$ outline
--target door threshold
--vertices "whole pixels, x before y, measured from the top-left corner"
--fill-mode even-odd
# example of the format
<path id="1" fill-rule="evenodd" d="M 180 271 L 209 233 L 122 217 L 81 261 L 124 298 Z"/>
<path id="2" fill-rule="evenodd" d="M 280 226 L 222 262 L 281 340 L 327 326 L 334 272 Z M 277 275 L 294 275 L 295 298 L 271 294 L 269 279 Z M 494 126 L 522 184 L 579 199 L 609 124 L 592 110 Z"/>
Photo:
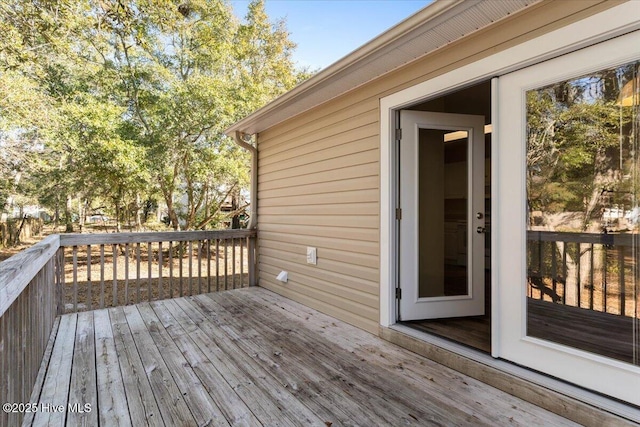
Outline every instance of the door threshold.
<path id="1" fill-rule="evenodd" d="M 633 425 L 629 422 L 640 423 L 640 408 L 627 404 L 503 360 L 494 358 L 488 354 L 461 344 L 400 324 L 395 324 L 388 327 L 380 327 L 380 337 L 386 340 L 448 367 L 557 414 L 586 426 L 619 425 Z"/>

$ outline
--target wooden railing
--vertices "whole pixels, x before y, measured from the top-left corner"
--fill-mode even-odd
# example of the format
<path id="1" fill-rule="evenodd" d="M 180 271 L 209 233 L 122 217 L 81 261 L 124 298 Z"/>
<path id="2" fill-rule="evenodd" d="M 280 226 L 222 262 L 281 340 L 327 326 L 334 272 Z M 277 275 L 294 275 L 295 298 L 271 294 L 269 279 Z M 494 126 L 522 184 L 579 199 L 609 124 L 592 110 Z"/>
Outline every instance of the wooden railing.
<path id="1" fill-rule="evenodd" d="M 255 285 L 255 230 L 216 230 L 179 232 L 52 235 L 30 248 L 0 263 L 0 403 L 28 403 L 43 359 L 59 314 L 115 306 Z M 20 425 L 24 413 L 0 411 L 0 425 Z"/>
<path id="2" fill-rule="evenodd" d="M 637 250 L 632 249 L 640 243 L 640 236 L 632 234 L 587 233 L 528 231 L 527 257 L 528 265 L 529 297 L 582 308 L 625 316 L 635 316 L 637 308 L 639 269 L 637 263 Z"/>
<path id="3" fill-rule="evenodd" d="M 50 236 L 32 247 L 0 263 L 0 404 L 29 402 L 33 387 L 58 314 L 58 310 L 54 277 L 58 274 L 55 256 L 59 247 L 59 236 Z M 17 407 L 15 412 L 7 412 L 5 407 L 0 413 L 0 426 L 21 425 L 23 413 Z"/>
<path id="4" fill-rule="evenodd" d="M 252 286 L 254 278 L 255 251 L 254 244 L 255 230 L 218 230 L 212 231 L 157 232 L 147 233 L 89 234 L 61 234 L 59 254 L 64 274 L 58 277 L 58 287 L 63 290 L 60 302 L 63 312 L 67 313 L 189 295 Z"/>

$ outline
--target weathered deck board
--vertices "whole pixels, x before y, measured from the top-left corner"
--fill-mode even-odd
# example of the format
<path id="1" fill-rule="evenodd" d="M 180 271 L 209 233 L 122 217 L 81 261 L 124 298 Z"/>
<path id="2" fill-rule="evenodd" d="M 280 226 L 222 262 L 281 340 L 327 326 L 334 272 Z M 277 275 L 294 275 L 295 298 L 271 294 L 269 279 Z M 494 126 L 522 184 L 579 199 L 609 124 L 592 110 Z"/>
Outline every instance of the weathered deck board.
<path id="1" fill-rule="evenodd" d="M 77 315 L 72 314 L 61 318 L 57 335 L 40 398 L 40 402 L 44 405 L 46 405 L 48 410 L 41 410 L 36 415 L 33 424 L 35 426 L 42 426 L 49 425 L 54 426 L 65 425 L 72 367 L 72 360 L 76 335 Z M 61 405 L 62 410 L 59 410 Z"/>
<path id="2" fill-rule="evenodd" d="M 258 302 L 273 311 L 274 307 L 280 308 L 279 312 L 283 316 L 298 322 L 311 332 L 325 337 L 338 346 L 352 353 L 362 361 L 382 370 L 386 379 L 389 372 L 394 374 L 404 372 L 402 381 L 407 381 L 421 388 L 432 388 L 436 383 L 441 396 L 437 399 L 450 398 L 466 410 L 471 411 L 485 423 L 492 425 L 503 425 L 514 407 L 521 411 L 519 417 L 525 425 L 553 425 L 556 416 L 549 412 L 540 413 L 538 408 L 532 405 L 521 405 L 522 400 L 492 387 L 488 387 L 482 382 L 442 366 L 428 359 L 414 356 L 415 354 L 400 347 L 381 341 L 376 337 L 361 330 L 303 305 L 269 292 L 247 292 L 240 290 L 234 295 L 241 295 L 245 300 Z M 487 407 L 491 407 L 492 411 L 487 411 Z M 470 395 L 475 397 L 469 400 Z"/>
<path id="3" fill-rule="evenodd" d="M 567 420 L 391 344 L 363 331 L 259 288 L 250 288 L 214 294 L 195 296 L 63 316 L 48 366 L 41 395 L 41 402 L 94 403 L 92 414 L 38 414 L 33 424 L 77 425 L 82 422 L 87 425 L 239 425 L 246 426 L 347 425 L 548 425 L 561 426 L 576 425 Z M 55 415 L 58 419 L 50 420 L 44 416 Z"/>
<path id="4" fill-rule="evenodd" d="M 166 365 L 162 353 L 165 349 L 156 347 L 150 335 L 137 308 L 132 306 L 126 306 L 123 310 L 147 376 L 164 422 L 169 425 L 191 424 L 195 421 L 191 412 L 186 404 L 182 393 L 178 388 Z"/>
<path id="5" fill-rule="evenodd" d="M 254 426 L 261 424 L 227 380 L 218 370 L 222 364 L 215 363 L 215 359 L 204 354 L 196 343 L 200 341 L 196 333 L 188 333 L 182 323 L 178 322 L 170 312 L 170 308 L 161 301 L 152 304 L 158 317 L 161 321 L 163 326 L 176 345 L 184 355 L 187 361 L 211 396 L 218 403 L 226 418 L 233 426 Z"/>
<path id="6" fill-rule="evenodd" d="M 363 373 L 346 358 L 341 349 L 323 339 L 311 341 L 297 328 L 280 318 L 274 321 L 267 315 L 261 315 L 254 305 L 234 304 L 230 295 L 225 299 L 212 298 L 215 305 L 206 302 L 201 298 L 191 298 L 209 318 L 218 318 L 220 328 L 232 336 L 249 335 L 250 339 L 241 341 L 247 352 L 255 352 L 266 369 L 279 380 L 289 384 L 298 395 L 309 389 L 315 394 L 313 401 L 322 401 L 324 406 L 326 421 L 347 426 L 352 419 L 367 425 L 391 425 L 397 422 L 408 425 L 417 425 L 426 413 L 419 407 L 407 404 L 399 395 L 411 394 L 414 390 L 396 390 L 393 381 L 382 384 L 376 372 L 368 371 Z M 449 417 L 448 410 L 455 412 L 454 408 L 434 408 L 430 412 L 431 421 L 444 425 Z M 372 391 L 380 391 L 385 387 L 390 387 L 389 396 L 393 396 L 394 401 L 390 403 L 384 393 L 372 393 Z M 432 404 L 426 398 L 422 404 L 428 409 Z M 316 364 L 307 363 L 316 356 L 320 356 Z M 335 413 L 336 408 L 342 410 L 342 417 Z M 243 321 L 236 321 L 242 312 Z M 294 334 L 296 339 L 287 339 Z M 423 399 L 418 392 L 416 398 Z M 315 384 L 316 388 L 308 387 Z"/>
<path id="7" fill-rule="evenodd" d="M 70 392 L 68 401 L 69 405 L 75 405 L 77 409 L 68 413 L 67 423 L 71 425 L 86 426 L 97 426 L 97 411 L 92 409 L 97 407 L 96 355 L 95 346 L 93 312 L 83 312 L 78 315 L 71 376 Z"/>
<path id="8" fill-rule="evenodd" d="M 164 426 L 150 383 L 139 355 L 132 335 L 121 307 L 109 309 L 115 345 L 123 381 L 132 426 Z"/>
<path id="9" fill-rule="evenodd" d="M 99 421 L 101 425 L 130 427 L 131 425 L 124 384 L 121 372 L 112 327 L 107 309 L 93 311 L 95 338 L 97 391 L 99 408 Z"/>
<path id="10" fill-rule="evenodd" d="M 300 404 L 289 393 L 285 385 L 279 383 L 261 369 L 252 356 L 239 350 L 233 338 L 226 335 L 204 318 L 185 298 L 172 301 L 183 311 L 182 315 L 177 311 L 173 312 L 177 319 L 186 322 L 188 320 L 181 316 L 186 315 L 201 332 L 200 337 L 205 345 L 202 349 L 211 353 L 216 353 L 216 358 L 223 370 L 234 374 L 232 388 L 248 391 L 242 398 L 263 425 L 282 425 L 291 426 L 296 425 L 295 420 L 288 417 L 286 411 Z M 310 420 L 304 424 L 312 424 Z"/>
<path id="11" fill-rule="evenodd" d="M 629 363 L 634 363 L 634 355 L 640 351 L 640 343 L 633 341 L 635 325 L 636 321 L 631 317 L 564 305 L 531 298 L 527 298 L 527 331 L 528 335 L 609 357 Z M 640 364 L 636 358 L 635 365 Z"/>
<path id="12" fill-rule="evenodd" d="M 289 351 L 303 360 L 316 354 L 323 354 L 323 364 L 320 368 L 319 376 L 324 370 L 328 375 L 327 381 L 349 382 L 345 392 L 354 397 L 361 408 L 369 413 L 377 414 L 384 424 L 392 425 L 395 421 L 405 425 L 422 425 L 426 423 L 447 424 L 452 420 L 457 420 L 458 424 L 477 424 L 482 422 L 473 411 L 464 411 L 460 402 L 454 401 L 437 390 L 422 389 L 397 377 L 398 368 L 382 378 L 379 374 L 379 367 L 355 358 L 345 349 L 335 345 L 331 336 L 319 338 L 317 333 L 307 333 L 308 329 L 295 320 L 270 319 L 268 308 L 245 298 L 237 299 L 234 295 L 220 302 L 223 306 L 232 310 L 243 310 L 252 313 L 253 317 L 252 325 L 259 325 L 259 336 L 281 343 L 283 353 L 279 358 L 285 358 L 284 352 Z M 286 339 L 292 334 L 296 335 L 296 340 Z M 393 397 L 392 401 L 385 400 L 387 395 Z M 298 345 L 289 345 L 290 341 Z M 378 393 L 372 394 L 372 389 Z"/>
<path id="13" fill-rule="evenodd" d="M 484 384 L 448 369 L 435 369 L 424 376 L 424 360 L 416 360 L 411 353 L 393 346 L 381 346 L 376 338 L 319 313 L 307 315 L 304 321 L 295 318 L 285 321 L 279 317 L 273 321 L 273 307 L 258 303 L 252 298 L 259 294 L 253 293 L 246 296 L 237 294 L 230 295 L 222 301 L 230 308 L 235 300 L 237 308 L 252 314 L 251 325 L 270 325 L 285 343 L 289 341 L 288 336 L 302 334 L 308 336 L 307 348 L 312 349 L 312 353 L 328 352 L 323 359 L 333 364 L 336 372 L 347 372 L 352 383 L 365 384 L 368 390 L 378 390 L 382 396 L 386 394 L 393 396 L 393 407 L 389 408 L 374 399 L 357 400 L 363 406 L 371 405 L 370 411 L 384 411 L 395 416 L 404 425 L 421 425 L 434 422 L 448 424 L 454 419 L 456 424 L 475 425 L 480 424 L 499 425 L 505 421 L 504 416 L 512 408 L 520 405 L 519 400 L 511 396 L 507 396 L 495 389 L 487 389 Z M 529 417 L 529 424 L 534 425 L 545 419 L 540 413 L 529 414 L 525 411 L 522 418 Z M 319 331 L 326 339 L 318 339 L 318 332 L 311 331 L 318 323 L 318 317 L 325 317 L 325 322 Z M 287 315 L 295 310 L 295 303 L 291 302 L 282 313 Z M 446 420 L 438 420 L 434 413 L 446 415 Z M 496 411 L 488 412 L 482 408 L 490 406 Z M 349 352 L 357 353 L 358 358 L 354 359 Z M 408 412 L 396 414 L 402 407 Z M 472 401 L 468 397 L 470 393 L 476 396 Z M 265 336 L 267 332 L 260 330 L 260 335 Z M 212 299 L 219 300 L 215 295 L 209 295 Z M 356 347 L 352 344 L 353 340 L 359 343 Z M 361 351 L 365 344 L 368 351 Z M 299 354 L 304 349 L 295 349 Z M 553 416 L 548 422 L 553 425 Z M 380 376 L 381 369 L 386 372 Z M 365 343 L 371 338 L 370 344 Z"/>
<path id="14" fill-rule="evenodd" d="M 138 309 L 154 342 L 162 351 L 162 357 L 189 409 L 193 415 L 198 425 L 215 426 L 230 426 L 226 419 L 183 355 L 161 324 L 155 313 L 148 303 L 139 305 Z"/>

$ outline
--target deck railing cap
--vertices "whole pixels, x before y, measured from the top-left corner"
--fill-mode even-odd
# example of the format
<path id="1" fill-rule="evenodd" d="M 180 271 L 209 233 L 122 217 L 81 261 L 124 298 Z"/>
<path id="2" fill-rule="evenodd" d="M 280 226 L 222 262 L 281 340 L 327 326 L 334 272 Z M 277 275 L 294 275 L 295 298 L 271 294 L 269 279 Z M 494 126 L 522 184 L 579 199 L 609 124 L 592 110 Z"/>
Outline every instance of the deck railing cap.
<path id="1" fill-rule="evenodd" d="M 100 244 L 118 244 L 133 243 L 193 241 L 207 239 L 222 239 L 252 237 L 256 235 L 256 231 L 247 229 L 226 229 L 224 230 L 207 230 L 185 231 L 153 232 L 147 232 L 135 233 L 131 232 L 123 233 L 114 233 L 64 234 L 60 235 L 60 247 Z"/>

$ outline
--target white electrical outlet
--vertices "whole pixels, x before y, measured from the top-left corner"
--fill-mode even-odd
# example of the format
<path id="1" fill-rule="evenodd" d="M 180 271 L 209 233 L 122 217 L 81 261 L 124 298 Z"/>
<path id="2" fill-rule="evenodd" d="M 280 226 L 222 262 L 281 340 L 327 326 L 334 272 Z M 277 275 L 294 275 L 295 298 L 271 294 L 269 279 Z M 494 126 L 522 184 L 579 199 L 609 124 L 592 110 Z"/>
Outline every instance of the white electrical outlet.
<path id="1" fill-rule="evenodd" d="M 317 248 L 313 247 L 307 247 L 307 262 L 308 264 L 317 265 Z"/>

